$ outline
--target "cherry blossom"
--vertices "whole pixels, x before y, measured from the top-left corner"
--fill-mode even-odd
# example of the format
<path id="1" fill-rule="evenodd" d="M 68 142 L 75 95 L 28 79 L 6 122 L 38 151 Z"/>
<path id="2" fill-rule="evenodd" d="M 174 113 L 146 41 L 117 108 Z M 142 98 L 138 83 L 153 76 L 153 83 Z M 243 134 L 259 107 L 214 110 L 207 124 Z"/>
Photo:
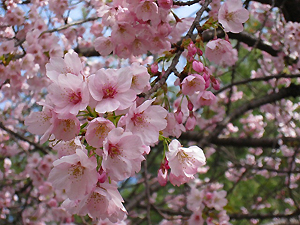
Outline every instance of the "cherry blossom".
<path id="1" fill-rule="evenodd" d="M 88 82 L 91 95 L 97 102 L 96 106 L 95 108 L 97 112 L 101 113 L 110 112 L 116 110 L 122 110 L 130 107 L 133 103 L 136 97 L 134 90 L 130 89 L 132 81 L 132 74 L 130 71 L 128 74 L 128 69 L 124 68 L 119 70 L 108 69 L 108 70 L 101 69 L 96 72 L 96 74 L 90 76 Z"/>
<path id="2" fill-rule="evenodd" d="M 206 161 L 206 159 L 203 152 L 199 147 L 195 146 L 191 146 L 187 148 L 182 147 L 182 146 L 178 140 L 174 139 L 169 145 L 169 150 L 166 154 L 166 158 L 168 159 L 170 168 L 171 168 L 171 174 L 172 174 L 176 177 L 181 179 L 186 177 L 187 178 L 193 178 L 196 173 L 199 166 L 201 166 L 205 165 Z"/>
<path id="3" fill-rule="evenodd" d="M 166 117 L 168 112 L 160 106 L 156 105 L 151 105 L 154 100 L 148 100 L 136 108 L 136 102 L 130 107 L 129 111 L 125 116 L 120 119 L 119 123 L 120 127 L 125 125 L 126 131 L 130 131 L 134 134 L 140 137 L 145 145 L 150 145 L 158 141 L 159 131 L 163 130 L 167 125 Z"/>
<path id="4" fill-rule="evenodd" d="M 114 129 L 109 132 L 107 137 L 103 144 L 103 160 L 102 165 L 103 169 L 107 172 L 110 177 L 115 180 L 122 180 L 130 176 L 134 175 L 134 173 L 139 171 L 141 162 L 145 158 L 141 155 L 145 152 L 145 147 L 142 142 L 140 138 L 136 135 L 134 135 L 130 132 L 126 132 L 121 128 L 119 127 Z"/>
<path id="5" fill-rule="evenodd" d="M 226 0 L 221 6 L 219 10 L 218 18 L 219 22 L 223 25 L 225 31 L 228 32 L 238 33 L 243 31 L 243 27 L 242 23 L 246 22 L 249 18 L 249 11 L 244 8 L 243 8 L 241 0 Z"/>
<path id="6" fill-rule="evenodd" d="M 83 199 L 83 197 L 90 193 L 95 186 L 98 179 L 96 168 L 97 165 L 95 157 L 89 158 L 86 154 L 82 149 L 76 149 L 76 153 L 71 155 L 65 156 L 53 162 L 54 167 L 51 171 L 49 175 L 48 181 L 52 183 L 53 187 L 60 189 L 64 189 L 68 197 L 72 200 L 78 200 Z"/>

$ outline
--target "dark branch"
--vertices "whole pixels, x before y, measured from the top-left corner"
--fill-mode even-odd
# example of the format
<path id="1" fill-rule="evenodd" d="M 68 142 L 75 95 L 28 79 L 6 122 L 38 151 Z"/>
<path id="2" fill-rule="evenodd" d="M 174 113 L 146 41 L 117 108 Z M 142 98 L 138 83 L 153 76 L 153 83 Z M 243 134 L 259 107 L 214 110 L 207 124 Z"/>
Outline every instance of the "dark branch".
<path id="1" fill-rule="evenodd" d="M 290 97 L 295 97 L 300 96 L 300 85 L 291 84 L 289 87 L 280 89 L 278 92 L 274 92 L 266 95 L 260 98 L 255 99 L 251 100 L 235 110 L 227 117 L 221 122 L 218 124 L 212 133 L 201 140 L 200 145 L 202 147 L 203 147 L 209 143 L 211 143 L 213 139 L 217 138 L 219 134 L 223 131 L 227 124 L 233 121 L 248 111 L 259 107 L 266 104 L 275 102 L 282 99 Z"/>
<path id="2" fill-rule="evenodd" d="M 41 146 L 37 144 L 36 143 L 31 141 L 19 134 L 11 130 L 6 127 L 5 126 L 1 121 L 0 124 L 0 128 L 6 131 L 6 132 L 20 140 L 24 141 L 35 147 L 35 149 L 40 151 L 45 154 L 48 154 L 47 150 Z"/>

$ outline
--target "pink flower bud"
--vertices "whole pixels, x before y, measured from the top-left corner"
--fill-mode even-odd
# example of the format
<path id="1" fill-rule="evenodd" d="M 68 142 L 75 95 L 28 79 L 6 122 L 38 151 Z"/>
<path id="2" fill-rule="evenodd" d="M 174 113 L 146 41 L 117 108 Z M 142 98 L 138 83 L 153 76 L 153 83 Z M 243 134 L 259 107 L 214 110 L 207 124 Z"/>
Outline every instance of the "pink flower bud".
<path id="1" fill-rule="evenodd" d="M 203 64 L 201 62 L 197 61 L 193 61 L 192 66 L 195 71 L 199 73 L 203 72 L 204 68 Z"/>
<path id="2" fill-rule="evenodd" d="M 183 113 L 180 108 L 180 106 L 174 114 L 174 116 L 176 120 L 179 124 L 182 124 L 183 120 Z"/>
<path id="3" fill-rule="evenodd" d="M 58 205 L 56 200 L 55 199 L 51 199 L 50 201 L 49 199 L 48 205 L 51 207 L 57 207 L 57 205 Z"/>
<path id="4" fill-rule="evenodd" d="M 210 80 L 208 80 L 210 79 L 206 80 L 205 87 L 206 90 L 210 85 Z"/>
<path id="5" fill-rule="evenodd" d="M 202 56 L 203 55 L 203 51 L 199 49 L 198 50 L 197 52 L 199 56 Z"/>
<path id="6" fill-rule="evenodd" d="M 107 177 L 105 170 L 104 172 L 101 166 L 101 169 L 99 173 L 98 174 L 98 182 L 100 183 L 104 183 L 106 181 Z"/>
<path id="7" fill-rule="evenodd" d="M 158 181 L 161 186 L 165 186 L 167 183 L 167 175 L 168 171 L 164 169 L 160 168 L 158 171 L 158 173 L 157 177 Z"/>
<path id="8" fill-rule="evenodd" d="M 188 101 L 188 107 L 189 111 L 192 111 L 194 106 L 193 107 L 193 103 L 190 101 Z"/>
<path id="9" fill-rule="evenodd" d="M 212 85 L 212 86 L 215 90 L 219 90 L 220 88 L 220 84 L 219 80 L 218 80 L 212 76 L 210 78 Z"/>
<path id="10" fill-rule="evenodd" d="M 158 65 L 159 64 L 155 63 L 151 65 L 151 72 L 154 74 L 158 72 Z"/>
<path id="11" fill-rule="evenodd" d="M 188 54 L 189 56 L 193 56 L 197 53 L 197 49 L 192 41 L 188 46 L 187 50 L 188 48 Z"/>
<path id="12" fill-rule="evenodd" d="M 206 81 L 210 79 L 210 75 L 208 73 L 204 72 L 202 76 L 203 76 L 204 80 Z"/>
<path id="13" fill-rule="evenodd" d="M 191 113 L 188 118 L 185 125 L 186 129 L 191 131 L 192 129 L 193 131 L 196 125 L 196 117 L 192 114 L 194 113 Z"/>

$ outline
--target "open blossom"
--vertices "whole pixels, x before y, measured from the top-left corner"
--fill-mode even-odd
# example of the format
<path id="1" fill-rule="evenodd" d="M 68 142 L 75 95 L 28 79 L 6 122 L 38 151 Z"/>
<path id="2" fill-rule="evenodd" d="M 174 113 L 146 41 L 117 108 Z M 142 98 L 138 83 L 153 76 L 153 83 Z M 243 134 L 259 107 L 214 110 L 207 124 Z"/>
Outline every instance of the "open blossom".
<path id="1" fill-rule="evenodd" d="M 142 66 L 137 63 L 133 63 L 131 66 L 131 68 L 133 75 L 131 87 L 131 89 L 135 90 L 137 94 L 139 94 L 145 89 L 149 89 L 150 87 L 150 82 L 149 84 L 150 76 L 146 68 L 147 67 Z"/>
<path id="2" fill-rule="evenodd" d="M 62 74 L 58 75 L 57 80 L 49 86 L 48 90 L 49 92 L 49 97 L 55 106 L 55 112 L 62 114 L 70 113 L 76 115 L 77 115 L 79 111 L 85 109 L 89 103 L 89 93 L 86 82 L 83 81 L 82 77 L 74 75 L 70 73 Z"/>
<path id="3" fill-rule="evenodd" d="M 56 139 L 61 139 L 65 141 L 68 141 L 74 138 L 79 134 L 80 128 L 80 122 L 78 118 L 75 115 L 71 114 L 67 114 L 62 118 L 61 118 L 54 114 L 54 115 L 52 118 L 53 128 L 51 132 L 53 133 Z"/>
<path id="4" fill-rule="evenodd" d="M 165 119 L 167 115 L 167 111 L 163 107 L 156 105 L 151 105 L 154 100 L 147 100 L 141 105 L 137 107 L 135 102 L 130 108 L 128 114 L 121 118 L 119 122 L 120 126 L 126 125 L 126 131 L 130 131 L 140 137 L 145 145 L 150 145 L 158 141 L 159 131 L 163 130 L 167 125 L 167 120 Z"/>
<path id="5" fill-rule="evenodd" d="M 63 59 L 59 57 L 51 57 L 50 62 L 46 65 L 47 75 L 52 81 L 56 81 L 59 74 L 65 74 L 70 73 L 74 75 L 78 76 L 83 74 L 83 66 L 79 57 L 77 53 L 72 50 L 70 50 L 67 54 L 66 52 L 64 59 Z"/>
<path id="6" fill-rule="evenodd" d="M 131 71 L 127 68 L 123 68 L 118 70 L 110 69 L 104 70 L 106 69 L 101 69 L 96 72 L 96 74 L 89 76 L 89 88 L 91 95 L 97 102 L 95 109 L 98 113 L 102 113 L 109 112 L 116 110 L 122 110 L 127 108 L 131 106 L 136 97 L 136 93 L 134 90 L 130 89 L 132 81 L 132 75 Z"/>
<path id="7" fill-rule="evenodd" d="M 107 136 L 110 131 L 115 128 L 114 124 L 111 121 L 104 118 L 99 117 L 94 119 L 88 125 L 85 137 L 88 144 L 96 148 L 102 147 L 103 146 L 103 142 Z"/>
<path id="8" fill-rule="evenodd" d="M 78 215 L 84 215 L 88 214 L 91 218 L 96 219 L 100 219 L 104 220 L 107 219 L 112 222 L 116 222 L 121 221 L 125 218 L 127 212 L 122 203 L 123 199 L 117 189 L 117 185 L 114 183 L 111 184 L 107 183 L 102 183 L 97 186 L 92 192 L 79 202 L 78 207 Z"/>
<path id="9" fill-rule="evenodd" d="M 112 179 L 117 180 L 123 180 L 133 175 L 140 170 L 140 165 L 142 160 L 144 160 L 143 154 L 145 150 L 145 147 L 142 142 L 140 138 L 136 135 L 134 135 L 130 132 L 124 132 L 123 128 L 119 127 L 109 132 L 107 137 L 103 144 L 103 155 L 102 168 Z"/>
<path id="10" fill-rule="evenodd" d="M 196 92 L 201 92 L 205 90 L 205 82 L 204 78 L 200 75 L 196 74 L 192 74 L 186 77 L 185 77 L 182 83 L 182 93 L 186 95 L 191 95 L 195 93 Z"/>
<path id="11" fill-rule="evenodd" d="M 219 65 L 224 64 L 230 66 L 232 66 L 237 60 L 237 56 L 236 58 L 237 53 L 235 49 L 233 49 L 231 44 L 227 41 L 222 39 L 217 39 L 215 40 L 209 41 L 206 46 L 205 55 L 209 61 L 213 62 Z"/>
<path id="12" fill-rule="evenodd" d="M 243 27 L 242 23 L 246 22 L 249 18 L 249 11 L 244 8 L 243 8 L 241 0 L 226 0 L 222 5 L 219 10 L 218 17 L 219 22 L 223 25 L 225 32 L 229 32 L 238 33 L 243 31 Z"/>
<path id="13" fill-rule="evenodd" d="M 25 125 L 27 126 L 27 130 L 33 134 L 42 135 L 40 142 L 42 143 L 46 142 L 49 137 L 51 134 L 53 127 L 52 121 L 53 111 L 51 107 L 44 106 L 42 111 L 38 112 L 31 112 L 29 116 L 25 118 Z"/>
<path id="14" fill-rule="evenodd" d="M 136 17 L 141 20 L 146 21 L 153 19 L 158 16 L 158 7 L 156 3 L 152 1 L 147 1 L 141 1 L 136 7 Z"/>
<path id="15" fill-rule="evenodd" d="M 83 149 L 77 149 L 75 154 L 71 155 L 65 156 L 53 162 L 54 167 L 51 171 L 49 175 L 48 179 L 56 189 L 64 189 L 68 197 L 72 200 L 82 199 L 86 195 L 90 193 L 95 186 L 98 180 L 97 170 L 96 172 L 97 162 L 95 157 L 89 158 L 86 153 Z"/>
<path id="16" fill-rule="evenodd" d="M 169 150 L 170 151 L 166 152 L 166 157 L 169 162 L 169 165 L 171 169 L 171 174 L 172 174 L 176 177 L 180 178 L 181 179 L 185 177 L 188 178 L 193 178 L 194 176 L 197 172 L 198 167 L 202 166 L 206 164 L 206 159 L 202 150 L 197 146 L 190 146 L 189 148 L 185 148 L 181 146 L 180 142 L 178 140 L 174 139 L 169 145 Z M 170 176 L 170 182 L 171 180 L 171 175 Z"/>

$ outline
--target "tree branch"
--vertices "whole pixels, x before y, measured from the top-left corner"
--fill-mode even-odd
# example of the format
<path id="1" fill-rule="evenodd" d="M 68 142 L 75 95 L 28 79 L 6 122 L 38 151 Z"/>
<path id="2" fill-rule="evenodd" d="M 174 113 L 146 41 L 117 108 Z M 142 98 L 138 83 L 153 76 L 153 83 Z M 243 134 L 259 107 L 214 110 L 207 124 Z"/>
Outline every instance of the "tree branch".
<path id="1" fill-rule="evenodd" d="M 40 151 L 45 154 L 48 154 L 48 151 L 46 149 L 39 145 L 34 142 L 31 141 L 19 134 L 11 130 L 6 127 L 5 126 L 1 121 L 0 123 L 0 128 L 6 131 L 6 132 L 20 140 L 24 141 L 35 147 L 35 149 L 39 150 Z"/>
<path id="2" fill-rule="evenodd" d="M 266 104 L 275 102 L 284 98 L 300 96 L 300 85 L 291 84 L 289 87 L 280 89 L 278 92 L 274 92 L 266 95 L 260 98 L 254 99 L 244 104 L 238 108 L 234 111 L 221 122 L 218 124 L 211 134 L 202 139 L 199 144 L 202 148 L 208 144 L 208 143 L 212 143 L 213 139 L 217 138 L 218 136 L 226 126 L 226 125 L 239 117 L 248 111 L 259 107 Z"/>

